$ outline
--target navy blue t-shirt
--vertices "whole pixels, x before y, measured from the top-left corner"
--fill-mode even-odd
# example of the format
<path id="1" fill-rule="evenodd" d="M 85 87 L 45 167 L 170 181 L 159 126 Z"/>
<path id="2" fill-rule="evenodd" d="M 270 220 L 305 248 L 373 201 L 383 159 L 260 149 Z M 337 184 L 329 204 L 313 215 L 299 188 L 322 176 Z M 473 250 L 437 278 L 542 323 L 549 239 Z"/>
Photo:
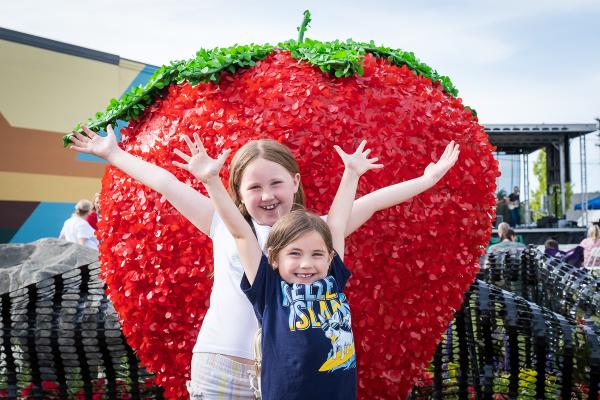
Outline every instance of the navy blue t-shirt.
<path id="1" fill-rule="evenodd" d="M 300 399 L 356 399 L 356 363 L 349 305 L 343 291 L 350 273 L 338 255 L 334 256 L 328 276 L 310 284 L 289 284 L 282 280 L 263 254 L 253 285 L 251 287 L 245 275 L 240 286 L 251 302 L 262 327 L 262 359 L 261 387 L 263 400 Z"/>

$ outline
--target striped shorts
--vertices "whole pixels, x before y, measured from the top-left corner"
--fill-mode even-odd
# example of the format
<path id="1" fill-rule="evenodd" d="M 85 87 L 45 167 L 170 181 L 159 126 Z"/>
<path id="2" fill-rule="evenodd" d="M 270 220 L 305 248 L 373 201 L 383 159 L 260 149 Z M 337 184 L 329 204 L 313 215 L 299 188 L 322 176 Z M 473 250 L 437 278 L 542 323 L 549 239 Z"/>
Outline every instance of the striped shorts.
<path id="1" fill-rule="evenodd" d="M 240 363 L 223 355 L 210 353 L 193 353 L 191 371 L 192 380 L 187 382 L 187 388 L 190 395 L 190 400 L 239 400 L 255 400 L 256 398 L 251 386 L 251 379 L 255 379 L 255 371 L 254 366 Z"/>

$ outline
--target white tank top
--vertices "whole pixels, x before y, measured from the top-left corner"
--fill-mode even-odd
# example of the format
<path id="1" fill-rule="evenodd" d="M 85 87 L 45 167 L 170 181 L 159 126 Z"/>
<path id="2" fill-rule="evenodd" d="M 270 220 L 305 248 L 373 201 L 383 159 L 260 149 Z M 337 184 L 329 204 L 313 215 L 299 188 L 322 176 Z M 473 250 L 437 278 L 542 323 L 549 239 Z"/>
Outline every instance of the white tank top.
<path id="1" fill-rule="evenodd" d="M 213 216 L 210 232 L 210 236 L 213 242 L 214 266 L 214 281 L 210 299 L 210 305 L 203 322 L 193 352 L 207 352 L 252 359 L 254 355 L 252 347 L 253 337 L 258 327 L 257 319 L 251 304 L 239 287 L 243 276 L 243 270 L 234 238 L 227 229 L 219 215 L 215 212 Z M 258 225 L 253 220 L 259 244 L 263 249 L 271 227 L 269 226 Z"/>

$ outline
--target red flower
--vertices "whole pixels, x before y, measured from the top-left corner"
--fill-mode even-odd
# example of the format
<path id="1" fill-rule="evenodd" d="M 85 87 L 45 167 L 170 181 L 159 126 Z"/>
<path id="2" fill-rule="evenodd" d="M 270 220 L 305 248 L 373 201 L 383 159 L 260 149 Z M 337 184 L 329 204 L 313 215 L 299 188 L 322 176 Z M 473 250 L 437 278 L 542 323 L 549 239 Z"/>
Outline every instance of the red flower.
<path id="1" fill-rule="evenodd" d="M 41 382 L 41 388 L 44 399 L 52 400 L 53 399 L 58 399 L 60 392 L 58 384 L 52 381 L 45 380 Z M 34 384 L 30 383 L 20 391 L 19 399 L 28 399 L 38 391 L 34 391 Z"/>
<path id="2" fill-rule="evenodd" d="M 365 137 L 386 168 L 379 173 L 371 172 L 360 182 L 359 195 L 420 175 L 430 161 L 439 157 L 449 140 L 457 140 L 462 150 L 456 167 L 431 190 L 396 207 L 378 213 L 348 240 L 347 262 L 354 275 L 348 286 L 358 353 L 359 393 L 360 398 L 397 398 L 405 395 L 433 355 L 438 340 L 476 274 L 482 246 L 488 242 L 495 205 L 495 181 L 498 171 L 486 133 L 469 110 L 439 86 L 407 69 L 367 55 L 364 61 L 364 75 L 338 79 L 326 75 L 317 68 L 294 60 L 286 51 L 275 52 L 252 68 L 232 74 L 224 73 L 219 84 L 175 85 L 124 130 L 122 145 L 129 152 L 166 169 L 201 192 L 200 182 L 171 164 L 175 147 L 186 151 L 181 135 L 198 132 L 210 154 L 218 154 L 222 147 L 236 150 L 248 140 L 261 137 L 273 137 L 289 146 L 299 161 L 309 209 L 327 213 L 344 167 L 333 150 L 334 143 L 351 150 Z M 109 167 L 104 177 L 101 203 L 104 218 L 100 221 L 102 275 L 106 281 L 109 294 L 122 321 L 124 333 L 147 369 L 156 373 L 156 382 L 164 387 L 167 398 L 188 398 L 185 383 L 189 378 L 192 349 L 207 307 L 211 287 L 212 241 L 200 233 L 160 195 L 134 181 L 116 168 Z"/>

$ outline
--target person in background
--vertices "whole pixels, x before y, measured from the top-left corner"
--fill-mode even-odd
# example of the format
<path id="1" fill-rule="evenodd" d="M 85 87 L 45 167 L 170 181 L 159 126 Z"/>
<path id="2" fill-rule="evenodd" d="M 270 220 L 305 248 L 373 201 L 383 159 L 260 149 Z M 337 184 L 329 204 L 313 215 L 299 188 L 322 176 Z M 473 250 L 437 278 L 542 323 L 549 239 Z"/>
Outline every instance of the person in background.
<path id="1" fill-rule="evenodd" d="M 501 242 L 494 245 L 490 246 L 487 252 L 488 254 L 492 253 L 495 254 L 506 251 L 513 250 L 524 249 L 526 246 L 522 243 L 516 242 L 516 235 L 514 231 L 510 227 L 508 223 L 503 222 L 498 225 L 498 235 L 500 238 Z"/>
<path id="2" fill-rule="evenodd" d="M 584 252 L 584 248 L 580 245 L 576 246 L 572 248 L 567 251 L 559 250 L 559 243 L 557 240 L 550 238 L 544 244 L 544 254 L 551 257 L 558 259 L 566 263 L 578 268 L 582 267 L 583 261 Z"/>
<path id="3" fill-rule="evenodd" d="M 507 234 L 510 229 L 510 225 L 508 223 L 504 222 L 503 222 L 498 225 L 497 233 L 500 239 L 500 241 L 503 241 L 506 237 Z"/>
<path id="4" fill-rule="evenodd" d="M 519 191 L 519 187 L 515 186 L 512 193 L 508 197 L 509 218 L 509 222 L 510 226 L 515 227 L 520 223 L 520 206 Z"/>
<path id="5" fill-rule="evenodd" d="M 580 245 L 583 249 L 584 257 L 583 265 L 586 267 L 600 267 L 600 226 L 595 224 L 594 224 L 588 229 L 587 238 L 581 241 Z"/>
<path id="6" fill-rule="evenodd" d="M 544 253 L 549 256 L 556 257 L 560 257 L 565 254 L 559 250 L 559 243 L 557 240 L 550 238 L 551 239 L 547 239 L 544 243 Z"/>
<path id="7" fill-rule="evenodd" d="M 95 196 L 92 210 L 86 219 L 87 221 L 94 230 L 97 230 L 97 223 L 100 212 L 99 193 L 96 193 Z"/>
<path id="8" fill-rule="evenodd" d="M 92 209 L 92 204 L 89 200 L 81 199 L 75 206 L 75 211 L 70 218 L 65 221 L 61 230 L 59 237 L 61 239 L 80 244 L 98 251 L 98 241 L 94 234 L 94 230 L 86 220 Z"/>

